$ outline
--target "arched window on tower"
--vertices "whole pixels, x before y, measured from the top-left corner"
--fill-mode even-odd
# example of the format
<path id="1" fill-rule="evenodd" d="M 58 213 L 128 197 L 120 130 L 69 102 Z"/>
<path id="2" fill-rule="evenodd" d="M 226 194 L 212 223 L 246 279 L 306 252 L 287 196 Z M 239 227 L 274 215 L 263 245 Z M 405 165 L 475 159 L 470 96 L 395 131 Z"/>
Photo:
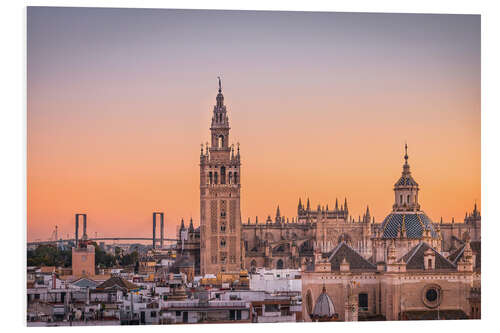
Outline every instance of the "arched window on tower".
<path id="1" fill-rule="evenodd" d="M 228 175 L 228 184 L 232 184 L 232 172 L 229 172 Z"/>
<path id="2" fill-rule="evenodd" d="M 236 172 L 234 172 L 234 184 L 238 184 L 238 173 Z"/>
<path id="3" fill-rule="evenodd" d="M 218 148 L 223 148 L 224 146 L 224 137 L 225 136 L 221 135 L 218 138 Z"/>
<path id="4" fill-rule="evenodd" d="M 403 197 L 404 196 L 400 195 L 400 203 L 403 204 Z"/>
<path id="5" fill-rule="evenodd" d="M 213 182 L 213 177 L 212 172 L 209 172 L 209 184 L 212 184 Z"/>
<path id="6" fill-rule="evenodd" d="M 410 201 L 410 195 L 407 195 L 407 202 L 409 205 Z"/>
<path id="7" fill-rule="evenodd" d="M 214 184 L 218 184 L 218 173 L 216 172 L 214 172 Z"/>
<path id="8" fill-rule="evenodd" d="M 226 170 L 224 166 L 222 166 L 220 170 L 221 176 L 221 184 L 226 184 Z"/>

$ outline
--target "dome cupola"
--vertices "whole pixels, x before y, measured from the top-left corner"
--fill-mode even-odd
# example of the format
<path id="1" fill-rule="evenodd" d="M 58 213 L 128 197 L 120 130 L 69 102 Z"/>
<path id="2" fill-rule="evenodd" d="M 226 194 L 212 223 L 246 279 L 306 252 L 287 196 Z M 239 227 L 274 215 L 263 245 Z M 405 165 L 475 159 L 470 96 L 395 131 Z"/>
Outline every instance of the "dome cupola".
<path id="1" fill-rule="evenodd" d="M 310 316 L 315 321 L 328 321 L 332 320 L 335 316 L 335 309 L 332 301 L 327 293 L 324 285 L 322 292 L 318 297 L 315 304 L 312 312 Z"/>
<path id="2" fill-rule="evenodd" d="M 410 170 L 410 166 L 408 162 L 407 144 L 405 144 L 405 154 L 404 156 L 405 162 L 403 166 L 403 171 L 401 176 L 395 184 L 394 187 L 395 197 L 395 201 L 393 207 L 393 211 L 418 211 L 420 208 L 418 201 L 419 184 L 412 178 Z"/>

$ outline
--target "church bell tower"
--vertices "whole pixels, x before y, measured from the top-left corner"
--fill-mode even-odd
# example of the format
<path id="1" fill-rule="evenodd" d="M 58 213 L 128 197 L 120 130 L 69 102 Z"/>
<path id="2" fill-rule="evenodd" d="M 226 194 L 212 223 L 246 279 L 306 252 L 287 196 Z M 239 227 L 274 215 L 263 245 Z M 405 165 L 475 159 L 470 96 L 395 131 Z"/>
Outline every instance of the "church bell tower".
<path id="1" fill-rule="evenodd" d="M 219 82 L 219 87 L 213 112 L 210 130 L 211 134 L 211 145 L 207 143 L 204 150 L 202 145 L 200 155 L 200 216 L 201 238 L 201 274 L 216 274 L 220 272 L 237 272 L 242 268 L 241 249 L 241 224 L 240 201 L 240 159 L 239 144 L 235 153 L 234 145 L 229 146 L 229 120 L 222 90 L 220 77 Z"/>

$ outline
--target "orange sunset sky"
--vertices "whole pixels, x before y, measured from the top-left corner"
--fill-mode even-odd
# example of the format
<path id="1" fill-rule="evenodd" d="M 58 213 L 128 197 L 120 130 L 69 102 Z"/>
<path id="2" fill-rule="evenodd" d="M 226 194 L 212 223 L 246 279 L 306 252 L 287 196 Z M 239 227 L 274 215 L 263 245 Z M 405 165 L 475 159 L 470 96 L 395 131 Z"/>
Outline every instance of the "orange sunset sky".
<path id="1" fill-rule="evenodd" d="M 27 19 L 28 101 L 28 161 L 28 241 L 47 239 L 57 224 L 60 237 L 74 236 L 74 213 L 88 213 L 88 236 L 151 236 L 152 211 L 165 211 L 167 236 L 174 236 L 182 217 L 199 225 L 199 144 L 208 141 L 211 115 L 217 92 L 217 78 L 220 74 L 231 127 L 230 140 L 241 144 L 241 213 L 243 221 L 274 217 L 278 203 L 283 216 L 296 217 L 298 200 L 310 198 L 313 209 L 319 204 L 333 206 L 337 197 L 342 203 L 347 196 L 350 212 L 356 220 L 368 207 L 379 223 L 392 210 L 394 184 L 401 174 L 406 140 L 412 174 L 420 186 L 420 206 L 436 223 L 440 219 L 462 221 L 466 212 L 481 204 L 480 95 L 480 15 L 378 14 L 119 9 L 29 7 Z"/>

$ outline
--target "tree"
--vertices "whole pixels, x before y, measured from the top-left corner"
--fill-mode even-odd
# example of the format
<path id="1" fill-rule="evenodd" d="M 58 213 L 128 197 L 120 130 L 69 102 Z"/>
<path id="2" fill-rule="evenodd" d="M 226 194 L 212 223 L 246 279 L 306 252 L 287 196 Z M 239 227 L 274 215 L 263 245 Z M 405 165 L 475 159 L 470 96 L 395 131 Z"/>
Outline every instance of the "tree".
<path id="1" fill-rule="evenodd" d="M 39 245 L 35 250 L 31 250 L 27 251 L 27 266 L 58 266 L 67 267 L 71 266 L 71 250 L 59 250 L 56 246 L 50 245 Z"/>

